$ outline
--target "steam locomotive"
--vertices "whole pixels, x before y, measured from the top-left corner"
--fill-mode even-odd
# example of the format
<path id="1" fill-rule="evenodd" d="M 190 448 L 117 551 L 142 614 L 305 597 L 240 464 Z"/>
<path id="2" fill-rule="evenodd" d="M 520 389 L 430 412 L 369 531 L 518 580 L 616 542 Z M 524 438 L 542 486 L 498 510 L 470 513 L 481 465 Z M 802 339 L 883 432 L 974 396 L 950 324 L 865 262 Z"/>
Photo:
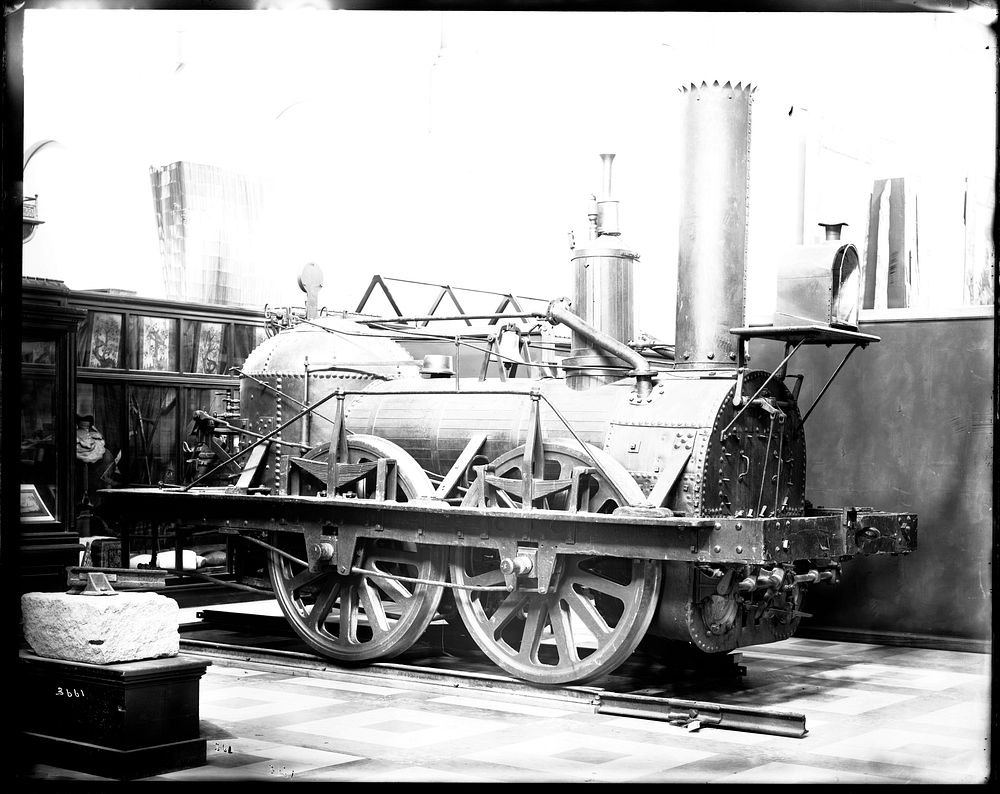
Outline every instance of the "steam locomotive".
<path id="1" fill-rule="evenodd" d="M 104 491 L 104 509 L 119 524 L 155 521 L 181 528 L 215 528 L 234 537 L 237 580 L 272 590 L 289 624 L 312 649 L 344 664 L 391 658 L 412 646 L 436 618 L 459 622 L 482 651 L 511 676 L 542 684 L 580 683 L 608 674 L 627 659 L 647 633 L 713 653 L 789 638 L 800 624 L 807 587 L 837 580 L 843 563 L 858 555 L 911 552 L 916 546 L 916 516 L 851 507 L 815 509 L 806 499 L 806 444 L 796 385 L 788 387 L 787 362 L 802 344 L 866 346 L 879 338 L 857 332 L 858 251 L 838 242 L 819 247 L 779 277 L 779 309 L 771 326 L 743 327 L 751 86 L 703 83 L 682 88 L 685 115 L 676 336 L 672 360 L 636 345 L 633 293 L 637 257 L 620 234 L 617 201 L 611 198 L 611 155 L 604 155 L 604 186 L 590 213 L 591 239 L 572 250 L 574 297 L 516 317 L 569 329 L 570 354 L 553 364 L 520 360 L 533 377 L 506 377 L 512 360 L 499 357 L 501 378 L 462 378 L 448 356 L 413 358 L 399 341 L 404 325 L 317 313 L 313 271 L 303 271 L 306 309 L 254 350 L 241 369 L 238 418 L 205 415 L 207 449 L 213 432 L 238 433 L 243 440 L 237 473 L 211 483 L 232 459 L 206 459 L 198 479 L 188 486 Z M 787 354 L 774 372 L 751 369 L 746 349 L 752 337 L 784 341 Z"/>

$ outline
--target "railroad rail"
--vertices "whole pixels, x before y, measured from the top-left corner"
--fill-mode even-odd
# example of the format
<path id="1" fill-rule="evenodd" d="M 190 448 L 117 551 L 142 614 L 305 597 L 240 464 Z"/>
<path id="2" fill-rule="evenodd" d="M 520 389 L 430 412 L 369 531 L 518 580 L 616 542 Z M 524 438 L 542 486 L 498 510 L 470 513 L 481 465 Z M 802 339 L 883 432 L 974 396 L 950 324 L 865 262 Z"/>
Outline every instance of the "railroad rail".
<path id="1" fill-rule="evenodd" d="M 195 639 L 182 633 L 181 649 L 186 655 L 202 657 L 225 666 L 241 665 L 251 669 L 270 671 L 281 670 L 293 675 L 336 678 L 355 682 L 387 681 L 416 688 L 462 689 L 493 694 L 512 695 L 547 701 L 554 701 L 580 709 L 591 709 L 595 713 L 663 721 L 694 731 L 706 728 L 736 730 L 803 739 L 807 734 L 805 714 L 753 706 L 610 691 L 601 687 L 578 685 L 540 687 L 511 677 L 463 668 L 460 662 L 448 669 L 403 662 L 375 662 L 360 668 L 344 668 L 308 652 Z"/>

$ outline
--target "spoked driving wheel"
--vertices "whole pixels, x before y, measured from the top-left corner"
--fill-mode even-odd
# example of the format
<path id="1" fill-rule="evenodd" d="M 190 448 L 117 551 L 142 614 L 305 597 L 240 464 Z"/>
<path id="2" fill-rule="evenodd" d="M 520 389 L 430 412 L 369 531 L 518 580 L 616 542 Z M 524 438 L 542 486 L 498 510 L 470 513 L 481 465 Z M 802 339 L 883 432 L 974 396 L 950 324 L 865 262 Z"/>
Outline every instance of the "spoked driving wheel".
<path id="1" fill-rule="evenodd" d="M 368 573 L 339 574 L 335 565 L 310 573 L 306 564 L 305 539 L 300 535 L 288 535 L 276 542 L 288 556 L 270 552 L 268 564 L 271 583 L 281 610 L 297 634 L 313 649 L 326 656 L 345 662 L 361 662 L 398 655 L 408 649 L 423 633 L 436 613 L 443 587 L 403 581 L 389 576 L 444 581 L 446 569 L 446 549 L 384 539 L 358 539 L 353 566 Z M 362 463 L 389 457 L 397 462 L 397 501 L 406 501 L 434 493 L 432 485 L 419 465 L 400 447 L 377 437 L 357 435 L 348 436 L 348 463 Z M 345 487 L 361 497 L 370 497 L 375 491 L 370 477 Z M 320 445 L 305 457 L 312 460 L 326 460 L 329 445 Z M 321 486 L 307 483 L 304 476 L 294 491 L 307 493 Z"/>
<path id="2" fill-rule="evenodd" d="M 544 685 L 587 681 L 613 671 L 632 654 L 649 625 L 657 605 L 662 567 L 660 561 L 585 555 L 559 555 L 547 593 L 530 592 L 530 586 L 510 592 L 458 589 L 454 591 L 459 613 L 477 644 L 497 665 L 517 677 Z M 602 451 L 590 446 L 589 451 L 601 465 L 597 470 L 589 454 L 567 443 L 547 442 L 544 446 L 544 480 L 573 482 L 573 468 L 586 467 L 587 474 L 577 485 L 557 490 L 540 485 L 536 493 L 544 493 L 549 508 L 568 510 L 575 505 L 578 511 L 609 513 L 619 506 L 642 503 L 643 492 L 624 468 Z M 456 584 L 486 588 L 504 586 L 500 552 L 495 548 L 456 549 L 451 562 L 451 578 Z M 495 507 L 521 508 L 516 483 L 521 480 L 524 448 L 515 449 L 494 461 L 492 475 L 511 481 L 506 496 L 497 498 Z"/>

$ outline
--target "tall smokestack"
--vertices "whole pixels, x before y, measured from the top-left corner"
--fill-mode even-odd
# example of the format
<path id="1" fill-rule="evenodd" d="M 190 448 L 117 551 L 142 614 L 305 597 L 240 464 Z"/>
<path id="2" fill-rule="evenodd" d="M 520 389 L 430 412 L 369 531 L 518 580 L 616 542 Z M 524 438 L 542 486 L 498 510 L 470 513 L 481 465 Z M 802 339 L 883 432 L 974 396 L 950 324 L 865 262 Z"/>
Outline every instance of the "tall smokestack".
<path id="1" fill-rule="evenodd" d="M 737 344 L 729 330 L 744 325 L 750 131 L 751 85 L 714 84 L 684 87 L 683 161 L 681 183 L 675 368 L 736 368 Z"/>

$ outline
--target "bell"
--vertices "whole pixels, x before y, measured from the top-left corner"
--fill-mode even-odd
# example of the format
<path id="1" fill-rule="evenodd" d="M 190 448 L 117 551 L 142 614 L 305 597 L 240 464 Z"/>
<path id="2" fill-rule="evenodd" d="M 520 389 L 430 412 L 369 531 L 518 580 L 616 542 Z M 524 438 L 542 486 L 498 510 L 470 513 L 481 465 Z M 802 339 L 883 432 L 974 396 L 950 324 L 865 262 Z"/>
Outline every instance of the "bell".
<path id="1" fill-rule="evenodd" d="M 512 364 L 525 363 L 522 355 L 520 349 L 521 336 L 519 330 L 513 327 L 507 327 L 502 330 L 497 341 L 497 348 L 499 355 L 503 357 L 500 359 L 501 363 L 508 364 Z"/>

